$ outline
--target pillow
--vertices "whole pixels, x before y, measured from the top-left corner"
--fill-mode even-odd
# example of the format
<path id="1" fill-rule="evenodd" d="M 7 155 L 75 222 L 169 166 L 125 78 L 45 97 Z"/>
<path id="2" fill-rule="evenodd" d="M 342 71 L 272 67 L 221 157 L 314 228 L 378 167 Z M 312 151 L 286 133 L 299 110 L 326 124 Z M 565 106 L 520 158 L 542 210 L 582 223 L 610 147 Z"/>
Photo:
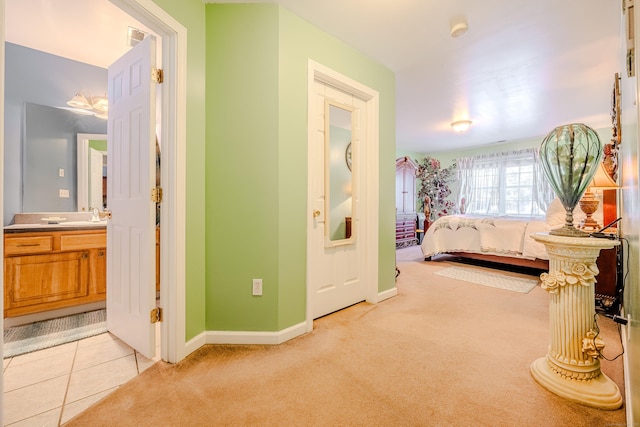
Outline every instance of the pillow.
<path id="1" fill-rule="evenodd" d="M 566 211 L 560 200 L 556 196 L 547 209 L 546 216 L 546 221 L 552 229 L 559 228 L 564 226 L 566 218 Z M 586 215 L 580 208 L 578 204 L 573 210 L 573 214 L 574 226 L 578 226 L 586 217 Z"/>

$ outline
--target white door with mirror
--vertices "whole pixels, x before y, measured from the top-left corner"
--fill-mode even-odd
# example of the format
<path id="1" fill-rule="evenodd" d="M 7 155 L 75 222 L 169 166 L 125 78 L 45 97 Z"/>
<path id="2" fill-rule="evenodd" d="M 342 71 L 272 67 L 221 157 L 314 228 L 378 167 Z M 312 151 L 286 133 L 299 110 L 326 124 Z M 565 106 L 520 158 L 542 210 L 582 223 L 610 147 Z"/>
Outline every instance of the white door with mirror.
<path id="1" fill-rule="evenodd" d="M 106 181 L 107 141 L 107 134 L 89 134 L 81 133 L 77 135 L 77 210 L 83 212 L 97 208 L 101 211 L 106 209 L 106 189 L 104 185 Z"/>
<path id="2" fill-rule="evenodd" d="M 366 156 L 367 102 L 321 81 L 314 81 L 315 102 L 310 121 L 314 134 L 310 139 L 309 152 L 309 193 L 311 212 L 309 218 L 308 272 L 309 308 L 314 319 L 362 301 L 367 298 L 364 279 L 365 273 L 365 254 L 363 249 L 366 244 L 366 226 L 364 222 L 366 217 L 360 209 L 361 196 L 366 192 L 366 181 L 362 179 L 364 169 L 361 162 Z"/>

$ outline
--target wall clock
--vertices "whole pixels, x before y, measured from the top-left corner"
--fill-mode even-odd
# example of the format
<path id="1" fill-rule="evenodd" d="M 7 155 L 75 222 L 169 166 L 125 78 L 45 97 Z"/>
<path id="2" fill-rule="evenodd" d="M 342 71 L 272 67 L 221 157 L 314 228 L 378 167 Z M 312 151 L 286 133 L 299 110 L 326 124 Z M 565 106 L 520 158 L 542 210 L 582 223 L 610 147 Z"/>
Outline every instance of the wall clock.
<path id="1" fill-rule="evenodd" d="M 345 152 L 345 156 L 346 164 L 349 170 L 351 171 L 352 169 L 352 146 L 351 142 L 350 142 L 347 147 Z"/>

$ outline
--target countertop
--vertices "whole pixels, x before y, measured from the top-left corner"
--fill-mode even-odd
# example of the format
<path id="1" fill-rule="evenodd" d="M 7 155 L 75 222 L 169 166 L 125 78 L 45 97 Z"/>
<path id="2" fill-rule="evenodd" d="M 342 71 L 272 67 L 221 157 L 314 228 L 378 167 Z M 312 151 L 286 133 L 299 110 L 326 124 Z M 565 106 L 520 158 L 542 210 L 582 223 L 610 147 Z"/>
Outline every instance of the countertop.
<path id="1" fill-rule="evenodd" d="M 73 221 L 71 222 L 63 222 L 56 224 L 49 224 L 45 223 L 37 224 L 14 224 L 4 227 L 5 234 L 20 233 L 28 232 L 55 231 L 87 230 L 92 229 L 102 229 L 106 228 L 106 221 L 97 222 L 83 221 Z"/>
<path id="2" fill-rule="evenodd" d="M 4 227 L 4 233 L 16 233 L 50 231 L 60 231 L 83 230 L 102 229 L 106 228 L 107 221 L 91 221 L 92 215 L 88 212 L 38 212 L 36 213 L 20 213 L 15 215 L 12 224 Z"/>

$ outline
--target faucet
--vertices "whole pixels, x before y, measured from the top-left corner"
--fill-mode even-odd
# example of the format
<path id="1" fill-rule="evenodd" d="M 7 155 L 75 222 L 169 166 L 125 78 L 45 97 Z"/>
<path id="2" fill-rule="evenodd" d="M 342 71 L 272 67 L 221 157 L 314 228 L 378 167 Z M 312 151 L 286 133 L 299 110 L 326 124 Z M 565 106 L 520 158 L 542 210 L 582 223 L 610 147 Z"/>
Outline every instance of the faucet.
<path id="1" fill-rule="evenodd" d="M 93 207 L 92 212 L 91 222 L 99 222 L 101 221 L 98 208 L 94 208 Z"/>

